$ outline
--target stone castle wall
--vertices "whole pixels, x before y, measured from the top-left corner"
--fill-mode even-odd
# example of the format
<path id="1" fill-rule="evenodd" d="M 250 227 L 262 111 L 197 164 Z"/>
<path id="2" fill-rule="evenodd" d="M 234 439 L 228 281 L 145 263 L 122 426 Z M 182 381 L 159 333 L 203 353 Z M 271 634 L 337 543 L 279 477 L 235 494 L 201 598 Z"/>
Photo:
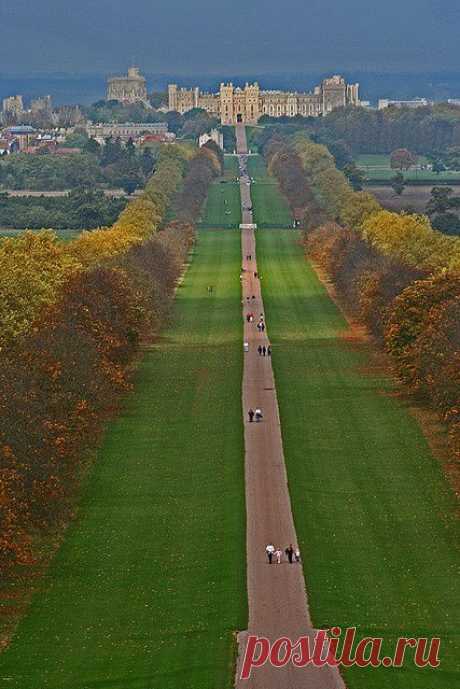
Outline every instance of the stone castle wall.
<path id="1" fill-rule="evenodd" d="M 185 89 L 173 84 L 168 86 L 169 110 L 184 113 L 193 108 L 202 108 L 220 120 L 223 125 L 233 125 L 239 122 L 254 124 L 264 115 L 276 117 L 286 116 L 291 117 L 298 115 L 316 117 L 348 104 L 359 105 L 359 84 L 349 85 L 341 76 L 334 76 L 323 81 L 320 86 L 316 87 L 314 93 L 305 93 L 261 90 L 258 84 L 246 84 L 244 88 L 235 87 L 232 83 L 220 85 L 219 94 L 202 93 L 199 88 Z"/>

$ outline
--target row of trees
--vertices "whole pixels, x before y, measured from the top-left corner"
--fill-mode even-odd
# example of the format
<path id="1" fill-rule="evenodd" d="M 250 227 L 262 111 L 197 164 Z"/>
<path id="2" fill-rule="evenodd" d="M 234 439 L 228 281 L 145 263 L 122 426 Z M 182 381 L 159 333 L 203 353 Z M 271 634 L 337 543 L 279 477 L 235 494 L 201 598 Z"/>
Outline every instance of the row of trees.
<path id="1" fill-rule="evenodd" d="M 80 154 L 59 155 L 46 154 L 40 155 L 30 155 L 22 153 L 0 158 L 0 187 L 13 190 L 26 189 L 37 191 L 56 191 L 86 187 L 93 188 L 97 185 L 120 187 L 131 193 L 137 188 L 143 186 L 152 173 L 155 165 L 155 157 L 148 148 L 139 153 L 131 142 L 124 147 L 118 139 L 109 138 L 102 148 L 94 139 L 89 139 L 84 143 Z"/>
<path id="2" fill-rule="evenodd" d="M 460 452 L 460 239 L 445 236 L 434 230 L 426 216 L 391 213 L 383 210 L 369 193 L 353 191 L 345 176 L 336 169 L 331 154 L 323 147 L 298 134 L 283 140 L 278 135 L 265 143 L 264 150 L 271 172 L 278 178 L 281 187 L 292 207 L 303 210 L 307 253 L 323 266 L 348 306 L 392 356 L 397 375 L 416 394 L 429 401 L 448 425 L 452 451 L 458 459 Z"/>
<path id="3" fill-rule="evenodd" d="M 372 110 L 351 106 L 340 108 L 321 118 L 284 118 L 284 121 L 266 117 L 260 123 L 276 125 L 279 121 L 294 130 L 307 132 L 315 141 L 329 146 L 339 143 L 345 144 L 354 156 L 363 153 L 388 154 L 397 149 L 408 149 L 422 155 L 431 154 L 438 156 L 460 145 L 460 108 L 446 104 L 437 104 L 414 109 L 406 108 L 388 108 L 381 110 Z"/>
<path id="4" fill-rule="evenodd" d="M 57 528 L 72 517 L 78 485 L 86 464 L 106 421 L 116 413 L 121 396 L 129 389 L 129 371 L 141 341 L 157 333 L 165 321 L 177 281 L 193 238 L 193 224 L 201 208 L 187 208 L 184 192 L 187 187 L 201 189 L 204 179 L 210 180 L 222 171 L 218 158 L 210 149 L 200 151 L 194 158 L 188 150 L 166 146 L 161 154 L 156 173 L 147 186 L 144 196 L 129 205 L 113 228 L 91 232 L 65 246 L 59 243 L 51 232 L 27 233 L 17 240 L 3 240 L 0 244 L 0 289 L 9 299 L 9 308 L 2 311 L 0 320 L 16 324 L 3 339 L 0 362 L 0 572 L 10 574 L 35 562 L 37 537 Z M 158 231 L 167 208 L 176 196 L 181 198 L 180 207 L 183 219 L 178 219 Z M 5 274 L 13 270 L 15 277 L 7 284 Z"/>
<path id="5" fill-rule="evenodd" d="M 64 228 L 71 229 L 94 228 L 113 224 L 127 204 L 126 198 L 117 198 L 106 196 L 103 191 L 81 188 L 72 191 L 64 197 L 35 197 L 30 196 L 22 197 L 10 196 L 6 193 L 0 193 L 0 226 L 21 229 L 37 229 L 47 227 L 58 229 Z"/>

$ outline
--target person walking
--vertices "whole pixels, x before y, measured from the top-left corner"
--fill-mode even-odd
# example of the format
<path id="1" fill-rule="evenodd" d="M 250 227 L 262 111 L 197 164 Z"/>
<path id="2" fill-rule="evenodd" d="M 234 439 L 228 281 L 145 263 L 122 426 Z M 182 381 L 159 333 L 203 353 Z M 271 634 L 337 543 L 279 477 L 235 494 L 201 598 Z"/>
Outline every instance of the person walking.
<path id="1" fill-rule="evenodd" d="M 250 320 L 251 317 L 249 313 L 246 315 L 246 320 L 249 324 Z"/>
<path id="2" fill-rule="evenodd" d="M 296 563 L 299 563 L 300 561 L 300 551 L 298 547 L 296 547 L 295 552 L 295 559 Z"/>
<path id="3" fill-rule="evenodd" d="M 275 548 L 273 544 L 271 543 L 269 543 L 266 547 L 266 551 L 268 559 L 269 564 L 272 564 L 273 555 L 275 552 Z"/>
<path id="4" fill-rule="evenodd" d="M 265 330 L 265 326 L 264 322 L 262 322 L 260 323 L 261 329 L 261 331 L 264 332 Z"/>
<path id="5" fill-rule="evenodd" d="M 277 564 L 281 564 L 282 550 L 278 547 L 275 552 L 275 553 L 277 560 Z"/>
<path id="6" fill-rule="evenodd" d="M 294 549 L 292 544 L 290 544 L 288 548 L 285 549 L 285 552 L 288 558 L 289 563 L 292 564 L 293 562 L 294 553 Z"/>
<path id="7" fill-rule="evenodd" d="M 268 345 L 267 350 L 267 356 L 269 356 L 270 357 L 272 352 L 271 351 L 271 345 Z"/>
<path id="8" fill-rule="evenodd" d="M 255 414 L 254 410 L 251 407 L 248 411 L 249 422 L 252 423 L 254 418 Z"/>
<path id="9" fill-rule="evenodd" d="M 262 348 L 262 352 L 264 357 L 266 356 L 266 348 L 265 344 Z"/>
<path id="10" fill-rule="evenodd" d="M 263 416 L 262 412 L 260 408 L 256 408 L 255 413 L 254 411 L 255 420 L 256 422 L 260 422 L 262 420 Z"/>
<path id="11" fill-rule="evenodd" d="M 258 351 L 260 357 L 262 354 L 262 346 L 260 345 L 258 347 Z"/>

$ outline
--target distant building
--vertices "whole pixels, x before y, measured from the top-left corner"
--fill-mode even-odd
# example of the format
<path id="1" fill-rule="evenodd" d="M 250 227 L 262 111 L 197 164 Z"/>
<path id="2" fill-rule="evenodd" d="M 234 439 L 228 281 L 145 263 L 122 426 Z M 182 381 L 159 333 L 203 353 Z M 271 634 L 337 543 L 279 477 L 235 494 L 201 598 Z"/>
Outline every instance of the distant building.
<path id="1" fill-rule="evenodd" d="M 264 115 L 275 117 L 293 117 L 297 115 L 315 117 L 326 114 L 337 108 L 349 105 L 359 105 L 359 84 L 347 84 L 343 77 L 336 75 L 325 80 L 311 93 L 306 93 L 262 90 L 258 83 L 246 84 L 244 88 L 234 87 L 233 83 L 221 84 L 219 93 L 204 93 L 197 87 L 190 89 L 180 88 L 175 84 L 168 85 L 169 110 L 178 112 L 182 114 L 194 108 L 201 108 L 220 120 L 222 125 L 232 125 L 240 122 L 254 125 Z"/>
<path id="2" fill-rule="evenodd" d="M 30 109 L 33 114 L 46 113 L 52 113 L 52 99 L 50 95 L 42 97 L 32 100 Z"/>
<path id="3" fill-rule="evenodd" d="M 168 124 L 165 122 L 157 123 L 129 123 L 119 124 L 115 123 L 103 124 L 87 124 L 86 129 L 88 136 L 100 141 L 110 137 L 119 138 L 124 141 L 131 139 L 136 140 L 146 134 L 165 138 L 168 132 Z"/>
<path id="4" fill-rule="evenodd" d="M 11 150 L 10 146 L 11 142 L 6 139 L 0 138 L 0 156 L 1 156 L 5 154 L 9 154 Z"/>
<path id="5" fill-rule="evenodd" d="M 219 148 L 224 149 L 224 144 L 223 133 L 216 129 L 212 129 L 209 133 L 202 134 L 199 138 L 199 146 L 201 147 L 210 141 L 213 141 Z"/>
<path id="6" fill-rule="evenodd" d="M 424 98 L 418 98 L 411 100 L 401 100 L 379 99 L 378 104 L 378 109 L 380 110 L 385 109 L 389 107 L 404 108 L 409 108 L 416 109 L 414 108 L 424 107 L 432 105 L 432 101 L 430 101 Z"/>
<path id="7" fill-rule="evenodd" d="M 26 151 L 29 147 L 32 141 L 36 136 L 37 130 L 30 126 L 24 125 L 19 126 L 10 127 L 5 130 L 7 138 L 14 140 L 17 144 L 17 149 L 20 151 Z"/>
<path id="8" fill-rule="evenodd" d="M 115 76 L 108 79 L 107 95 L 105 99 L 119 101 L 123 103 L 131 103 L 142 102 L 147 105 L 148 103 L 146 80 L 138 67 L 131 67 L 128 71 L 127 76 Z"/>
<path id="9" fill-rule="evenodd" d="M 3 113 L 8 115 L 19 116 L 24 112 L 23 103 L 23 99 L 21 95 L 16 95 L 3 99 Z"/>

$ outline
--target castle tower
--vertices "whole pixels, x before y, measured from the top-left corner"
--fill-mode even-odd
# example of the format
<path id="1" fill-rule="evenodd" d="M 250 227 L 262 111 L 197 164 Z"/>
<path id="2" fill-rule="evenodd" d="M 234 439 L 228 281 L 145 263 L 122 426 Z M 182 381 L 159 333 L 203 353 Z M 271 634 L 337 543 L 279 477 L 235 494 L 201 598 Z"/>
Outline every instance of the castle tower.
<path id="1" fill-rule="evenodd" d="M 226 125 L 232 125 L 234 122 L 234 88 L 232 83 L 227 84 L 221 83 L 220 88 L 221 112 L 221 124 Z"/>
<path id="2" fill-rule="evenodd" d="M 333 75 L 335 76 L 323 80 L 321 87 L 322 93 L 322 110 L 324 116 L 336 108 L 344 107 L 346 104 L 347 89 L 345 81 L 340 75 Z"/>
<path id="3" fill-rule="evenodd" d="M 245 115 L 246 113 L 245 122 L 252 124 L 256 124 L 261 114 L 260 109 L 260 88 L 257 82 L 250 85 L 246 82 L 244 93 L 245 91 Z"/>
<path id="4" fill-rule="evenodd" d="M 170 111 L 179 111 L 178 102 L 178 88 L 176 84 L 169 84 L 168 87 L 168 107 Z"/>
<path id="5" fill-rule="evenodd" d="M 146 79 L 142 76 L 138 67 L 129 68 L 127 76 L 116 76 L 108 79 L 107 100 L 117 100 L 125 103 L 148 102 L 148 96 L 147 92 Z"/>

